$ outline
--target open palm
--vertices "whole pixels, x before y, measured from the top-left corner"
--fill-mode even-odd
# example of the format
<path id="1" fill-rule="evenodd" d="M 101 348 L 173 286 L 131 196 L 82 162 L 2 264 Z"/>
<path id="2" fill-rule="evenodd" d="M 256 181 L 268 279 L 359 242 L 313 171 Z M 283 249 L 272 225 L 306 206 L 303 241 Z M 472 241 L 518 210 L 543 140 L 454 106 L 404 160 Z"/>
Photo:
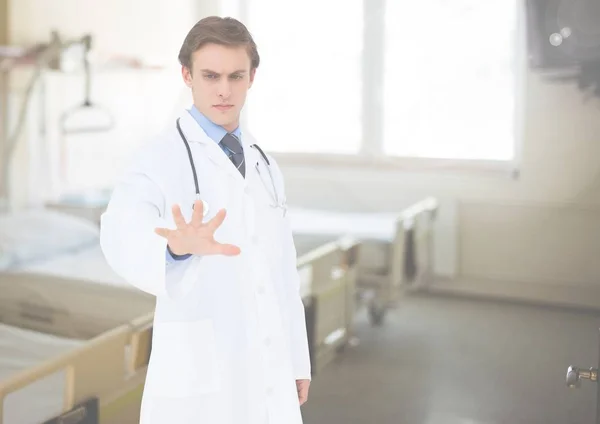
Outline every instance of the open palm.
<path id="1" fill-rule="evenodd" d="M 172 210 L 173 217 L 177 228 L 173 230 L 166 228 L 156 228 L 155 232 L 166 239 L 170 250 L 177 255 L 191 254 L 198 255 L 222 255 L 233 256 L 240 253 L 240 248 L 231 244 L 224 244 L 215 240 L 214 236 L 215 232 L 223 222 L 226 216 L 226 210 L 222 209 L 210 220 L 205 223 L 202 221 L 203 215 L 203 203 L 198 200 L 194 203 L 193 213 L 190 222 L 186 222 L 178 205 L 173 205 Z"/>

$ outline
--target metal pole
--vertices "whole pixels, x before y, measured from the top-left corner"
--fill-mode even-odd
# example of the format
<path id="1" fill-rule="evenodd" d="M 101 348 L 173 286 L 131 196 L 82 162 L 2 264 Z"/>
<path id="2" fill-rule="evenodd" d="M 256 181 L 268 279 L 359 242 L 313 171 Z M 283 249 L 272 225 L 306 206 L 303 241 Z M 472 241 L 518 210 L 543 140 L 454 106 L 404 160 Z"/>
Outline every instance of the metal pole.
<path id="1" fill-rule="evenodd" d="M 2 175 L 4 170 L 2 168 L 4 162 L 4 158 L 7 153 L 8 133 L 8 98 L 9 72 L 4 72 L 0 71 L 0 175 Z M 0 0 L 0 45 L 9 45 L 9 0 Z M 8 186 L 6 193 L 0 191 L 0 209 L 2 209 L 2 201 L 4 197 L 8 195 Z M 0 187 L 2 187 L 2 181 L 0 181 Z"/>

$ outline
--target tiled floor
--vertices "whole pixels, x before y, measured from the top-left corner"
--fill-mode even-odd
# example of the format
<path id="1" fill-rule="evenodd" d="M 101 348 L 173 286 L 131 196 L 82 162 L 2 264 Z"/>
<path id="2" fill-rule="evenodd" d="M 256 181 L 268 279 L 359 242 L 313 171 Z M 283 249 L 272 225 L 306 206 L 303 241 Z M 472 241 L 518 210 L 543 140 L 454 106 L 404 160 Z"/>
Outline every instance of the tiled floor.
<path id="1" fill-rule="evenodd" d="M 342 358 L 314 377 L 309 401 L 303 408 L 304 424 L 576 424 L 595 424 L 596 383 L 585 382 L 580 389 L 568 389 L 565 384 L 566 370 L 570 364 L 586 367 L 598 367 L 598 355 L 600 316 L 538 307 L 467 300 L 430 297 L 407 298 L 399 309 L 390 313 L 383 327 L 372 328 L 362 312 L 357 319 L 356 334 L 359 340 L 358 346 L 348 348 Z"/>

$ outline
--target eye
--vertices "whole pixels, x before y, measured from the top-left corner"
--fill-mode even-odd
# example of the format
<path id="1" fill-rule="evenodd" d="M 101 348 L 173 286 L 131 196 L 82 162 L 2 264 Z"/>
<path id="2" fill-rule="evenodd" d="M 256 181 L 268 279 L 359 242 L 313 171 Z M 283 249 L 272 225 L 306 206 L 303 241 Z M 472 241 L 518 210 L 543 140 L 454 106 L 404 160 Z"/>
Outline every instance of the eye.
<path id="1" fill-rule="evenodd" d="M 239 80 L 243 78 L 243 76 L 238 74 L 236 74 L 232 76 L 232 79 L 237 80 Z"/>
<path id="2" fill-rule="evenodd" d="M 217 79 L 218 77 L 217 75 L 213 74 L 205 74 L 204 77 L 208 79 Z"/>

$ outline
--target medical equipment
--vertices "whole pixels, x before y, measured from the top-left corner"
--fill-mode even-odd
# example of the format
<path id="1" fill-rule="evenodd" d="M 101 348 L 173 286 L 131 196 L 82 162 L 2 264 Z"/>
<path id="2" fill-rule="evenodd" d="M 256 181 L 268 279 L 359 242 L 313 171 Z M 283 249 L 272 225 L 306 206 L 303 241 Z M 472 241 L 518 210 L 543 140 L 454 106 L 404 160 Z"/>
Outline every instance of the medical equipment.
<path id="1" fill-rule="evenodd" d="M 270 167 L 270 162 L 261 148 L 258 145 L 254 144 L 250 147 L 257 149 L 260 153 L 267 167 L 273 190 L 271 192 L 265 183 L 260 172 L 258 161 L 255 166 L 262 182 L 274 202 L 269 206 L 282 209 L 284 218 L 286 214 L 287 207 L 285 200 L 281 201 L 278 194 L 275 183 Z M 209 207 L 208 203 L 203 199 L 201 199 L 197 174 L 192 154 L 186 137 L 181 128 L 179 120 L 177 118 L 176 125 L 181 139 L 184 143 L 186 148 L 194 180 L 196 199 L 201 201 L 203 205 L 203 217 L 208 213 Z"/>
<path id="2" fill-rule="evenodd" d="M 83 47 L 82 59 L 85 75 L 84 96 L 84 100 L 82 104 L 64 112 L 60 118 L 61 130 L 63 135 L 70 134 L 74 134 L 100 132 L 107 132 L 113 129 L 115 125 L 115 119 L 107 109 L 91 102 L 91 77 L 90 66 L 88 57 L 91 46 L 91 36 L 87 35 L 82 38 L 80 42 Z M 86 123 L 81 127 L 70 127 L 69 121 L 78 121 L 74 118 L 78 118 Z"/>
<path id="3" fill-rule="evenodd" d="M 90 98 L 91 77 L 89 57 L 92 39 L 88 34 L 70 40 L 61 38 L 58 32 L 52 31 L 48 42 L 38 43 L 30 47 L 0 46 L 0 149 L 3 153 L 0 157 L 0 210 L 10 210 L 9 201 L 12 197 L 10 191 L 11 163 L 13 155 L 26 127 L 29 115 L 33 113 L 40 116 L 37 130 L 44 136 L 47 123 L 45 111 L 32 109 L 33 100 L 38 93 L 41 98 L 37 103 L 41 106 L 45 104 L 45 73 L 49 70 L 68 72 L 74 71 L 82 65 L 85 73 L 85 96 L 82 104 L 64 114 L 61 119 L 61 131 L 63 135 L 75 133 L 105 131 L 112 129 L 115 121 L 107 110 L 92 102 Z M 10 73 L 23 68 L 33 68 L 24 91 L 19 89 L 18 96 L 23 96 L 23 100 L 13 107 L 9 102 L 9 85 Z M 109 55 L 101 60 L 102 64 L 116 64 L 121 68 L 141 69 L 141 62 L 136 59 Z M 14 126 L 9 131 L 9 109 L 15 108 Z M 77 129 L 70 121 L 74 120 L 74 112 L 85 121 L 78 119 Z M 64 160 L 64 146 L 61 160 Z M 62 163 L 63 170 L 66 164 Z M 80 114 L 83 110 L 87 113 Z"/>

